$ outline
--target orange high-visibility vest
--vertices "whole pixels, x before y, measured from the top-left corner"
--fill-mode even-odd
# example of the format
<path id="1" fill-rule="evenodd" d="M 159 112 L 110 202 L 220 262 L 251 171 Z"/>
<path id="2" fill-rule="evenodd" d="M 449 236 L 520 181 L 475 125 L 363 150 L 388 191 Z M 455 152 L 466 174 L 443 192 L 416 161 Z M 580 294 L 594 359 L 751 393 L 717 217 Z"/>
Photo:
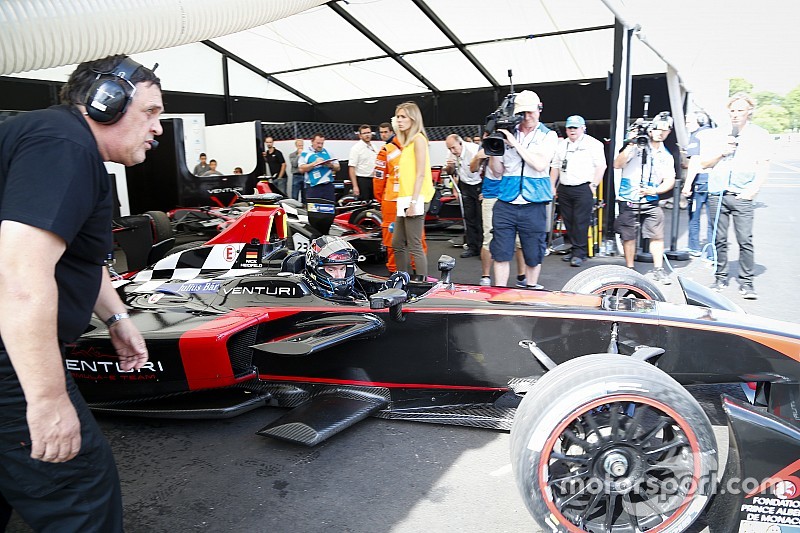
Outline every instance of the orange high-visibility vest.
<path id="1" fill-rule="evenodd" d="M 373 181 L 373 188 L 374 196 L 380 201 L 396 201 L 398 189 L 399 159 L 402 149 L 396 136 L 395 136 L 383 146 L 376 157 L 375 174 Z"/>

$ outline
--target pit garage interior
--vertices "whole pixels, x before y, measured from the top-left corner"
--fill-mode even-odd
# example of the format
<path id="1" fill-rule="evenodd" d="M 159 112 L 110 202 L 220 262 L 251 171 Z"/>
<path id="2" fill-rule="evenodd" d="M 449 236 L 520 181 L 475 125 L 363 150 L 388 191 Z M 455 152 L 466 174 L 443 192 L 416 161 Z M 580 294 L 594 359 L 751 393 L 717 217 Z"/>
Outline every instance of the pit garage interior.
<path id="1" fill-rule="evenodd" d="M 143 7 L 135 2 L 120 2 L 111 7 L 89 2 L 48 2 L 42 10 L 1 8 L 0 106 L 7 116 L 56 104 L 58 90 L 76 63 L 114 53 L 127 53 L 145 66 L 158 63 L 167 113 L 203 113 L 208 126 L 260 120 L 263 125 L 297 122 L 359 126 L 387 121 L 398 103 L 412 99 L 420 105 L 427 125 L 442 140 L 450 128 L 479 128 L 511 89 L 507 72 L 512 71 L 514 91 L 536 90 L 545 105 L 541 121 L 562 131 L 565 117 L 578 113 L 587 119 L 588 133 L 607 142 L 610 155 L 615 152 L 630 121 L 644 114 L 643 96 L 650 95 L 649 116 L 670 109 L 677 126 L 667 143 L 674 147 L 684 143 L 683 112 L 700 107 L 725 120 L 716 97 L 727 85 L 692 85 L 703 68 L 658 42 L 664 15 L 613 0 L 584 0 L 568 3 L 552 0 L 495 2 L 428 0 L 229 2 L 157 0 Z M 126 531 L 351 531 L 537 531 L 515 489 L 508 461 L 508 434 L 458 427 L 368 420 L 316 448 L 306 449 L 257 437 L 252 432 L 280 413 L 256 411 L 228 420 L 151 420 L 100 415 L 99 421 L 114 450 L 122 480 Z M 800 280 L 791 265 L 800 260 L 800 251 L 768 248 L 759 257 L 759 274 L 790 280 L 788 294 L 796 297 Z M 749 313 L 798 323 L 800 316 L 785 289 L 761 287 L 763 299 L 742 305 Z M 541 282 L 548 288 L 560 288 L 574 273 L 556 256 L 545 260 Z M 700 388 L 695 393 L 712 418 L 719 438 L 725 434 L 716 389 Z M 760 199 L 772 209 L 791 212 L 797 192 L 767 188 Z M 787 234 L 784 221 L 771 220 L 757 226 L 757 243 Z M 677 262 L 673 268 L 704 283 L 713 276 L 699 263 Z M 479 265 L 462 260 L 455 269 L 456 282 L 476 283 Z M 429 259 L 454 252 L 448 237 L 432 238 Z M 31 531 L 16 517 L 9 526 L 10 533 Z M 619 257 L 597 258 L 596 263 L 619 263 Z M 800 185 L 800 170 L 787 177 Z M 344 133 L 339 141 L 355 141 Z"/>

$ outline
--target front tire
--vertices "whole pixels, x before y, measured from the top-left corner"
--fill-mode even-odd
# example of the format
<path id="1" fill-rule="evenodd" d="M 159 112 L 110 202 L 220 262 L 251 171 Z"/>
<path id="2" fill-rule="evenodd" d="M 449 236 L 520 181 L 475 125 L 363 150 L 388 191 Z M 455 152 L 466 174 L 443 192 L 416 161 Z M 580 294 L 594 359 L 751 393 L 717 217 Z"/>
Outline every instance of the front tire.
<path id="1" fill-rule="evenodd" d="M 658 287 L 650 280 L 632 269 L 618 265 L 600 265 L 584 270 L 569 280 L 561 290 L 565 291 L 586 294 L 592 294 L 653 300 L 665 302 L 666 298 Z"/>
<path id="2" fill-rule="evenodd" d="M 701 514 L 711 494 L 718 466 L 716 443 L 711 424 L 698 402 L 676 381 L 649 363 L 614 354 L 597 354 L 575 358 L 546 373 L 526 395 L 517 410 L 511 433 L 511 459 L 518 487 L 531 514 L 545 531 L 608 533 L 642 531 L 665 533 L 683 533 Z"/>
<path id="3" fill-rule="evenodd" d="M 171 222 L 168 215 L 161 211 L 148 211 L 143 214 L 149 217 L 152 221 L 153 240 L 156 244 L 173 237 L 174 235 Z"/>

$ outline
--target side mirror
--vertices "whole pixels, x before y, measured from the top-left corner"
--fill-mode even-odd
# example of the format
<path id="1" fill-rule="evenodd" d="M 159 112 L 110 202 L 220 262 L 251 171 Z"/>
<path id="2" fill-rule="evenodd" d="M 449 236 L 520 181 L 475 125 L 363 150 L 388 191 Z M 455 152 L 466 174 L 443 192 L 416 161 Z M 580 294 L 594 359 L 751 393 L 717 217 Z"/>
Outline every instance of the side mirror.
<path id="1" fill-rule="evenodd" d="M 370 309 L 383 309 L 390 308 L 390 319 L 400 322 L 404 320 L 402 313 L 402 304 L 407 300 L 407 295 L 404 290 L 397 288 L 390 288 L 378 292 L 370 296 Z"/>
<path id="2" fill-rule="evenodd" d="M 441 273 L 440 280 L 444 283 L 450 283 L 450 272 L 454 269 L 456 262 L 454 258 L 450 256 L 446 255 L 441 255 L 438 261 L 438 269 Z"/>

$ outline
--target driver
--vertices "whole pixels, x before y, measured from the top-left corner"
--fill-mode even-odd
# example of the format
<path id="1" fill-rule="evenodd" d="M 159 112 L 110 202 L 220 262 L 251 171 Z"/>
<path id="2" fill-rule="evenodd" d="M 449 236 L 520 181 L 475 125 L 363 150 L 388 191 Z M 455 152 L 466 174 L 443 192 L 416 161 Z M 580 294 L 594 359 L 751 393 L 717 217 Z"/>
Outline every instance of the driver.
<path id="1" fill-rule="evenodd" d="M 351 244 L 338 237 L 326 236 L 321 236 L 311 242 L 306 253 L 305 277 L 313 291 L 323 298 L 346 300 L 365 299 L 365 295 L 355 287 L 355 266 L 358 254 Z"/>
<path id="2" fill-rule="evenodd" d="M 338 237 L 328 236 L 321 236 L 311 241 L 306 256 L 304 277 L 313 292 L 323 298 L 344 301 L 366 300 L 367 296 L 363 291 L 355 286 L 356 279 L 355 275 L 358 253 L 350 243 Z M 392 287 L 406 290 L 409 282 L 409 275 L 405 272 L 394 272 L 379 289 Z"/>

